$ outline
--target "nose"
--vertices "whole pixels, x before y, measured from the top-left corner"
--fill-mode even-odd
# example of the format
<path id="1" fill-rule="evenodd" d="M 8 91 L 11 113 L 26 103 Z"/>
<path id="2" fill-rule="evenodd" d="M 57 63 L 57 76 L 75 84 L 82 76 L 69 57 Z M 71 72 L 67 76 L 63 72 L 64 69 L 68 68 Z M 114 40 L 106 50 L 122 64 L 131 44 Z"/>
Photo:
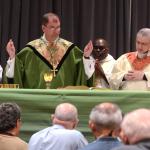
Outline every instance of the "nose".
<path id="1" fill-rule="evenodd" d="M 60 34 L 60 27 L 56 28 L 55 32 L 58 34 Z"/>
<path id="2" fill-rule="evenodd" d="M 142 44 L 139 43 L 138 46 L 141 50 L 142 47 Z"/>

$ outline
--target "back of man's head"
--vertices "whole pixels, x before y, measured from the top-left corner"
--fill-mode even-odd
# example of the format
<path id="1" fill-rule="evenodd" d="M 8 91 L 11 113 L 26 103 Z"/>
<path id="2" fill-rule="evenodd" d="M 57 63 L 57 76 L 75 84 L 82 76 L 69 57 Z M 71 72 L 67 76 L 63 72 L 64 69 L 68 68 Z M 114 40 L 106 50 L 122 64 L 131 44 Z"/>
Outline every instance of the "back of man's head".
<path id="1" fill-rule="evenodd" d="M 95 106 L 92 110 L 90 114 L 90 121 L 91 121 L 96 125 L 97 129 L 97 130 L 108 129 L 112 131 L 118 129 L 120 126 L 122 119 L 122 113 L 120 109 L 116 104 L 110 103 L 102 103 L 100 104 Z"/>
<path id="2" fill-rule="evenodd" d="M 0 133 L 7 133 L 9 131 L 13 130 L 17 125 L 17 121 L 20 120 L 20 109 L 18 105 L 14 103 L 4 103 L 0 104 Z"/>
<path id="3" fill-rule="evenodd" d="M 63 103 L 61 104 L 60 104 L 56 107 L 54 116 L 53 117 L 53 123 L 56 124 L 61 124 L 67 127 L 69 125 L 67 124 L 75 123 L 75 127 L 78 122 L 78 113 L 77 109 L 73 104 L 67 103 Z"/>
<path id="4" fill-rule="evenodd" d="M 127 142 L 131 144 L 133 144 L 141 140 L 148 139 L 150 139 L 150 110 L 148 109 L 138 109 L 136 110 L 135 110 L 125 115 L 125 116 L 121 125 L 121 128 L 123 136 L 123 140 L 127 139 L 126 140 L 128 141 L 123 141 L 126 143 Z M 125 137 L 127 138 L 124 138 Z"/>

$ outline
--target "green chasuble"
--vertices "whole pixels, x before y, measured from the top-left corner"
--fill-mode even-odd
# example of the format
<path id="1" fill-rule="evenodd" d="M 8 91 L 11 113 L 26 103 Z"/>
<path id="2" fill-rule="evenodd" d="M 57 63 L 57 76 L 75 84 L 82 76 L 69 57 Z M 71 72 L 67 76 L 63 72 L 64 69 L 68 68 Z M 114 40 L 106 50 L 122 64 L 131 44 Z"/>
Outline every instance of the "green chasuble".
<path id="1" fill-rule="evenodd" d="M 19 84 L 20 88 L 33 88 L 39 89 L 46 88 L 46 85 L 44 79 L 44 74 L 49 72 L 55 69 L 56 70 L 56 76 L 52 79 L 50 88 L 62 88 L 68 86 L 72 86 L 87 85 L 86 77 L 85 75 L 82 56 L 83 58 L 83 52 L 76 46 L 70 42 L 67 41 L 61 38 L 59 38 L 55 44 L 47 45 L 42 38 L 33 41 L 27 44 L 27 46 L 19 52 L 16 56 L 15 63 L 14 80 L 14 84 Z"/>

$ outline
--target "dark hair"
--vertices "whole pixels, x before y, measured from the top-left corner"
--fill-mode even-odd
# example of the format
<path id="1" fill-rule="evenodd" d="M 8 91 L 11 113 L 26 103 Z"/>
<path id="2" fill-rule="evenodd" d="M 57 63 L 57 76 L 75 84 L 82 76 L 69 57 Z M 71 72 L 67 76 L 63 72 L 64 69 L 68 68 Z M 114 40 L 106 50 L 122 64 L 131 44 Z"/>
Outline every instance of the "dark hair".
<path id="1" fill-rule="evenodd" d="M 19 107 L 16 103 L 2 103 L 0 106 L 0 133 L 4 133 L 11 130 L 16 127 L 17 121 L 19 118 L 20 120 L 21 111 Z"/>
<path id="2" fill-rule="evenodd" d="M 51 17 L 55 17 L 59 18 L 58 15 L 55 14 L 50 12 L 51 13 L 47 13 L 43 15 L 42 20 L 42 25 L 46 26 L 48 22 L 48 18 Z"/>

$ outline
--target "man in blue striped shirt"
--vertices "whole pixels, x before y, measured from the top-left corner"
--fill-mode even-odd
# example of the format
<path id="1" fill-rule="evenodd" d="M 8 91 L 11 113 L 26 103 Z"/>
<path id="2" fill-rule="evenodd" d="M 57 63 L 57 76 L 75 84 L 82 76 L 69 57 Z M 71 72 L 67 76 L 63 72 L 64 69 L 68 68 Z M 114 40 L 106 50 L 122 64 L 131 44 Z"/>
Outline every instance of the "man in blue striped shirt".
<path id="1" fill-rule="evenodd" d="M 57 106 L 54 115 L 52 115 L 52 120 L 53 126 L 49 127 L 38 132 L 33 135 L 32 136 L 29 142 L 29 150 L 72 150 L 77 150 L 84 147 L 84 146 L 88 144 L 86 139 L 84 137 L 79 131 L 75 130 L 75 128 L 77 125 L 79 120 L 78 119 L 78 115 L 77 108 L 73 105 L 69 103 L 62 103 Z"/>

